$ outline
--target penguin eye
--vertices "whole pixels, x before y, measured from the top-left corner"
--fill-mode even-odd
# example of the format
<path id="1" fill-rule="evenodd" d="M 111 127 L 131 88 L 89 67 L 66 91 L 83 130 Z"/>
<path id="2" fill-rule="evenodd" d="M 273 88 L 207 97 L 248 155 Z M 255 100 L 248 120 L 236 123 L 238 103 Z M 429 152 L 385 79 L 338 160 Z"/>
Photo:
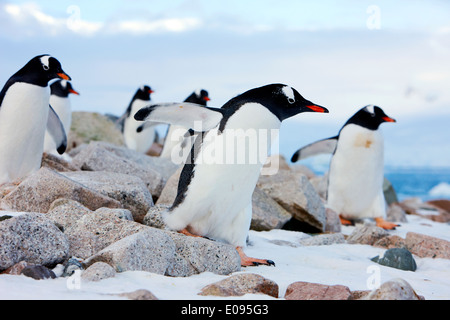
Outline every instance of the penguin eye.
<path id="1" fill-rule="evenodd" d="M 50 70 L 49 69 L 49 66 L 45 65 L 43 65 L 43 69 L 46 71 Z"/>
<path id="2" fill-rule="evenodd" d="M 292 104 L 296 101 L 292 98 L 288 98 L 288 102 L 291 104 Z"/>

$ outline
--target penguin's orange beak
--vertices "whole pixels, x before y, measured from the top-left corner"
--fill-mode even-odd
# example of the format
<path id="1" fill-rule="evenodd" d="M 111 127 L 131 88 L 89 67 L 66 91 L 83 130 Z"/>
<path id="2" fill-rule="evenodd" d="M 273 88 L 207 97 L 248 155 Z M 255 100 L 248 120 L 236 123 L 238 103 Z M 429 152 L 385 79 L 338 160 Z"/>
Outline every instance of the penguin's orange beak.
<path id="1" fill-rule="evenodd" d="M 154 91 L 150 89 L 148 92 L 150 94 L 154 93 Z"/>
<path id="2" fill-rule="evenodd" d="M 211 99 L 208 97 L 207 97 L 202 98 L 206 101 L 210 101 Z"/>
<path id="3" fill-rule="evenodd" d="M 382 118 L 385 122 L 396 122 L 396 120 L 387 116 L 386 116 Z"/>
<path id="4" fill-rule="evenodd" d="M 57 73 L 57 74 L 61 79 L 66 80 L 71 80 L 70 75 L 69 77 L 66 73 L 62 72 L 61 73 Z"/>
<path id="5" fill-rule="evenodd" d="M 73 94 L 80 95 L 79 92 L 76 91 L 72 89 L 70 89 L 69 92 Z"/>
<path id="6" fill-rule="evenodd" d="M 307 105 L 309 106 L 305 106 L 315 112 L 324 113 L 328 113 L 328 110 L 326 108 L 315 105 Z"/>

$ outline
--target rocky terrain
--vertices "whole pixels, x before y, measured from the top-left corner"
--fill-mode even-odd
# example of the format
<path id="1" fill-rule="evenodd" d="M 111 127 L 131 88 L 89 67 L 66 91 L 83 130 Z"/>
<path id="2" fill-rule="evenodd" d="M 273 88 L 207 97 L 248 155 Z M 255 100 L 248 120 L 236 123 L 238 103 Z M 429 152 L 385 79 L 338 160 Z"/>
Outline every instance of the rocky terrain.
<path id="1" fill-rule="evenodd" d="M 174 201 L 180 168 L 167 160 L 135 152 L 124 147 L 120 134 L 105 117 L 96 114 L 74 113 L 74 124 L 71 129 L 68 155 L 64 158 L 45 154 L 40 171 L 19 181 L 0 186 L 0 272 L 4 275 L 20 275 L 38 279 L 51 279 L 71 276 L 79 271 L 84 282 L 97 282 L 127 271 L 143 271 L 167 277 L 187 277 L 207 273 L 225 276 L 223 280 L 206 285 L 198 295 L 214 297 L 242 296 L 248 293 L 266 295 L 279 299 L 296 300 L 398 299 L 417 300 L 423 299 L 405 279 L 390 279 L 374 290 L 354 291 L 343 285 L 294 281 L 281 293 L 277 283 L 253 272 L 251 268 L 243 275 L 238 254 L 232 246 L 203 238 L 188 237 L 166 229 L 160 215 Z M 381 265 L 415 272 L 417 266 L 414 258 L 450 259 L 450 241 L 411 231 L 401 237 L 377 227 L 368 221 L 361 221 L 350 234 L 343 234 L 337 213 L 325 208 L 326 176 L 316 176 L 308 168 L 298 165 L 290 167 L 282 157 L 275 155 L 270 159 L 279 163 L 279 171 L 274 175 L 260 177 L 253 195 L 253 212 L 251 231 L 258 232 L 280 229 L 309 234 L 296 244 L 277 242 L 279 246 L 330 246 L 336 244 L 366 245 L 386 249 L 383 256 L 374 257 L 373 261 Z M 416 215 L 444 224 L 450 221 L 449 200 L 424 203 L 418 199 L 410 199 L 400 202 L 396 201 L 395 192 L 387 182 L 385 193 L 389 200 L 388 221 L 407 222 L 408 215 Z M 154 293 L 144 289 L 121 296 L 130 299 L 159 299 Z"/>

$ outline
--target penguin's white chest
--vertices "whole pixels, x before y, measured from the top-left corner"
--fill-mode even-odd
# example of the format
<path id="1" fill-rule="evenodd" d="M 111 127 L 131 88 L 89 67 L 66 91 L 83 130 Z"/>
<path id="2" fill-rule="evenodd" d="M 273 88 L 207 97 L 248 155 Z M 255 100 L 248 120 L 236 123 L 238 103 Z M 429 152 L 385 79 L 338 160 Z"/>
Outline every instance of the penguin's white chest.
<path id="1" fill-rule="evenodd" d="M 244 246 L 251 219 L 251 198 L 262 167 L 266 160 L 273 139 L 277 137 L 280 122 L 270 111 L 258 104 L 249 104 L 242 107 L 229 119 L 222 134 L 217 128 L 208 132 L 205 136 L 195 161 L 194 175 L 188 187 L 184 201 L 168 215 L 167 222 L 177 229 L 190 225 L 196 233 L 233 244 L 237 246 Z"/>
<path id="2" fill-rule="evenodd" d="M 29 174 L 40 168 L 43 149 L 44 138 L 49 110 L 49 101 L 50 93 L 48 87 L 42 87 L 25 83 L 16 83 L 9 88 L 3 100 L 0 110 L 0 183 L 11 181 Z"/>
<path id="3" fill-rule="evenodd" d="M 125 143 L 128 148 L 144 153 L 151 147 L 154 141 L 155 137 L 155 130 L 153 126 L 147 128 L 140 132 L 136 132 L 137 128 L 143 124 L 143 122 L 134 120 L 134 115 L 137 111 L 149 104 L 149 102 L 147 101 L 137 99 L 133 102 L 130 114 L 124 121 L 124 137 Z"/>
<path id="4" fill-rule="evenodd" d="M 338 212 L 351 218 L 360 217 L 359 218 L 380 216 L 384 214 L 384 200 L 382 192 L 384 157 L 384 144 L 382 134 L 379 130 L 369 130 L 356 125 L 351 124 L 344 127 L 340 134 L 335 154 L 333 155 L 330 166 L 328 196 L 328 205 Z"/>

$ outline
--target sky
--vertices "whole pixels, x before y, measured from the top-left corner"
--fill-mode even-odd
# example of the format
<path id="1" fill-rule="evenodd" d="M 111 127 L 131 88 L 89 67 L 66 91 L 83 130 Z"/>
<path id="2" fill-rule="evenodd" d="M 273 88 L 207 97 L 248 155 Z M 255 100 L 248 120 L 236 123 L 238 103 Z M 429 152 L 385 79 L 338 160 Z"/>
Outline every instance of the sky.
<path id="1" fill-rule="evenodd" d="M 167 1 L 119 0 L 103 1 L 71 0 L 18 1 L 0 0 L 0 83 L 5 83 L 7 79 L 33 57 L 46 52 L 56 57 L 73 80 L 73 87 L 82 94 L 72 98 L 73 111 L 91 111 L 121 115 L 138 87 L 147 83 L 155 92 L 151 98 L 156 102 L 182 101 L 197 88 L 208 89 L 211 100 L 209 105 L 220 107 L 231 98 L 249 89 L 271 83 L 285 83 L 295 88 L 306 98 L 329 109 L 330 114 L 302 114 L 286 121 L 286 133 L 281 144 L 287 156 L 303 145 L 336 134 L 345 121 L 360 108 L 369 104 L 377 104 L 390 116 L 397 119 L 398 123 L 383 125 L 386 142 L 386 160 L 393 165 L 415 165 L 450 166 L 450 132 L 447 128 L 450 118 L 450 2 L 442 0 L 357 1 L 353 0 L 331 1 L 258 0 L 236 1 L 175 0 Z"/>

